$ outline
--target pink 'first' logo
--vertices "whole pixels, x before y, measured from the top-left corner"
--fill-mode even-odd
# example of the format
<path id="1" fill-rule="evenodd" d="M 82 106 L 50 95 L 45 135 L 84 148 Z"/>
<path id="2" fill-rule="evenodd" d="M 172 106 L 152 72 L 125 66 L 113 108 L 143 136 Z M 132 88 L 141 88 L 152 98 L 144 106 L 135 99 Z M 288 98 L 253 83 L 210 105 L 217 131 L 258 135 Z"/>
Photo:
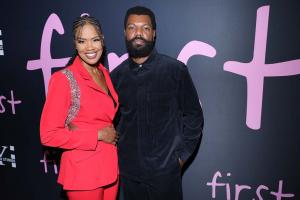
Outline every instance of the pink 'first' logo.
<path id="1" fill-rule="evenodd" d="M 261 125 L 261 118 L 264 77 L 269 77 L 288 76 L 300 74 L 300 59 L 283 62 L 279 63 L 267 64 L 265 62 L 266 48 L 269 16 L 269 6 L 264 6 L 258 9 L 257 14 L 255 40 L 253 58 L 251 62 L 247 63 L 243 63 L 235 61 L 228 61 L 224 63 L 224 70 L 230 72 L 240 75 L 245 76 L 247 80 L 247 106 L 246 123 L 249 128 L 256 130 L 260 129 Z M 64 67 L 70 58 L 63 58 L 53 59 L 51 56 L 50 47 L 53 30 L 56 30 L 60 35 L 64 34 L 64 29 L 60 20 L 56 14 L 51 14 L 46 23 L 43 32 L 41 44 L 41 55 L 39 60 L 29 60 L 27 64 L 27 69 L 30 70 L 42 69 L 44 78 L 44 83 L 45 91 L 47 94 L 47 89 L 51 74 L 51 68 Z M 179 54 L 177 59 L 186 64 L 191 57 L 195 55 L 202 55 L 210 57 L 214 57 L 216 54 L 216 50 L 210 45 L 200 41 L 191 41 L 185 45 Z M 113 52 L 108 54 L 109 69 L 111 71 L 119 64 L 128 57 L 128 53 L 119 57 Z"/>

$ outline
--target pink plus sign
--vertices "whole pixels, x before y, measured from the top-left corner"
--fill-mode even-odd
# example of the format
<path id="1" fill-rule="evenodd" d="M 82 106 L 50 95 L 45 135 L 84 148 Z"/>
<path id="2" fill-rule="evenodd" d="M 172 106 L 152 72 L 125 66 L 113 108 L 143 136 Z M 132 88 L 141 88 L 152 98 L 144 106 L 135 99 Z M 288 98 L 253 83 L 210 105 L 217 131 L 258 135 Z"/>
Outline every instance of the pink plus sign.
<path id="1" fill-rule="evenodd" d="M 269 10 L 270 6 L 264 6 L 258 9 L 257 14 L 256 28 L 254 49 L 253 58 L 251 62 L 247 63 L 243 63 L 235 61 L 231 61 L 225 62 L 224 66 L 224 70 L 247 77 L 247 106 L 246 123 L 249 128 L 256 130 L 260 129 L 261 125 L 261 115 L 262 109 L 263 91 L 264 77 L 269 77 L 288 76 L 300 74 L 300 59 L 277 63 L 270 64 L 266 64 L 265 61 L 267 38 L 268 26 L 269 14 Z"/>

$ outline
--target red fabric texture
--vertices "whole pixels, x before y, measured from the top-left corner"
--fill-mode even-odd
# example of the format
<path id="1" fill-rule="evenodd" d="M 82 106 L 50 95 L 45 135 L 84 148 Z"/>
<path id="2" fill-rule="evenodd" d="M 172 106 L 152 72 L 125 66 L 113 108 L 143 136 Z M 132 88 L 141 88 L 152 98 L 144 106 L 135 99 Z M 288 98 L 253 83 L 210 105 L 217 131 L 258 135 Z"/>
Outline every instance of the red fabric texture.
<path id="1" fill-rule="evenodd" d="M 87 190 L 83 191 L 77 190 L 67 191 L 67 195 L 69 200 L 115 200 L 117 195 L 118 187 L 118 181 L 116 181 L 116 182 L 108 186 L 95 189 L 96 190 Z"/>

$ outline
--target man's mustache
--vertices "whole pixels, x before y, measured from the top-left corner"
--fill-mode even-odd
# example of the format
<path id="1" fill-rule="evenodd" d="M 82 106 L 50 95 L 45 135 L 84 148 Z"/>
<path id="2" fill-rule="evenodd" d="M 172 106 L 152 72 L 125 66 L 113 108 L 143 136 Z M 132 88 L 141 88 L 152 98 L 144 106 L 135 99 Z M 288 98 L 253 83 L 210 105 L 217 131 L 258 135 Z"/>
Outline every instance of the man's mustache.
<path id="1" fill-rule="evenodd" d="M 129 41 L 132 42 L 137 39 L 142 40 L 145 42 L 148 42 L 146 39 L 140 36 L 136 36 L 138 37 L 135 37 Z"/>

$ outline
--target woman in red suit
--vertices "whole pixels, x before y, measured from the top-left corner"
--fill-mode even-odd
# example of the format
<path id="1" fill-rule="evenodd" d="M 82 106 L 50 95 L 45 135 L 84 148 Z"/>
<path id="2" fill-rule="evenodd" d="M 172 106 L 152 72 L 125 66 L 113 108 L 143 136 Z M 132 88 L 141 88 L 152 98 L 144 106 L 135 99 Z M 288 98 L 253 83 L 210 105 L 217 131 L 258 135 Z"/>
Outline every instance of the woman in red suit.
<path id="1" fill-rule="evenodd" d="M 116 146 L 115 145 L 118 137 L 112 123 L 113 119 L 118 108 L 118 98 L 111 81 L 108 71 L 100 62 L 104 47 L 102 30 L 100 24 L 95 18 L 88 16 L 83 16 L 74 22 L 73 27 L 73 34 L 76 52 L 73 62 L 64 69 L 53 74 L 50 81 L 46 101 L 43 109 L 40 126 L 40 135 L 42 144 L 46 146 L 56 147 L 64 149 L 61 159 L 60 172 L 59 171 L 58 183 L 62 184 L 70 200 L 115 200 L 118 188 L 118 167 Z"/>

